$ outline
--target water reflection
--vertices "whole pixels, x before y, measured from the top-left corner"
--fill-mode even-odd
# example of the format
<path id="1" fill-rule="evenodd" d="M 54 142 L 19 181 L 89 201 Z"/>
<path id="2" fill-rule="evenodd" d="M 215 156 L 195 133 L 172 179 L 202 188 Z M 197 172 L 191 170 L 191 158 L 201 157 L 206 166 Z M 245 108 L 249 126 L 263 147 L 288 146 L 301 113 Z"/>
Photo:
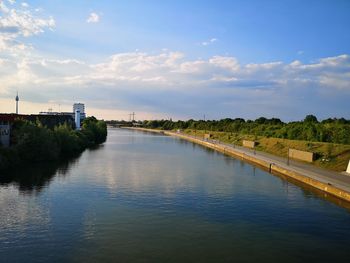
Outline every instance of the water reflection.
<path id="1" fill-rule="evenodd" d="M 16 186 L 12 185 L 8 185 L 5 187 L 3 186 L 0 190 L 0 230 L 5 230 L 9 231 L 15 229 L 21 233 L 25 231 L 29 223 L 40 225 L 43 228 L 49 221 L 49 215 L 47 207 L 43 207 L 40 203 L 36 202 L 30 201 L 26 198 L 26 195 L 18 195 L 18 190 Z M 33 193 L 33 190 L 29 191 L 25 190 L 25 193 Z M 5 237 L 6 232 L 4 232 L 2 238 L 6 238 Z M 1 242 L 1 236 L 0 239 Z"/>
<path id="2" fill-rule="evenodd" d="M 77 165 L 82 154 L 78 154 L 67 159 L 64 159 L 59 161 L 35 163 L 22 165 L 14 168 L 8 171 L 0 173 L 0 186 L 14 185 L 18 187 L 19 191 L 23 194 L 38 194 L 46 187 L 51 183 L 55 176 L 64 177 L 73 167 Z M 102 145 L 92 146 L 84 152 L 87 153 L 102 150 L 104 146 L 103 144 Z"/>
<path id="3" fill-rule="evenodd" d="M 47 187 L 53 179 L 55 175 L 60 176 L 65 176 L 71 167 L 76 164 L 80 156 L 80 154 L 68 160 L 64 160 L 57 162 L 44 162 L 32 164 L 25 165 L 13 168 L 9 171 L 2 173 L 0 177 L 0 186 L 4 186 L 13 185 L 17 186 L 20 192 L 24 194 L 37 194 L 41 192 L 43 188 Z"/>
<path id="4" fill-rule="evenodd" d="M 350 203 L 341 199 L 338 198 L 325 192 L 317 189 L 301 182 L 289 177 L 282 174 L 276 173 L 272 174 L 280 178 L 281 183 L 288 194 L 291 191 L 301 191 L 302 194 L 305 199 L 314 199 L 315 196 L 327 200 L 327 201 L 337 205 L 346 209 L 350 212 Z M 295 188 L 294 186 L 298 186 L 300 188 Z M 296 196 L 299 194 L 295 194 Z M 300 197 L 295 197 L 298 198 Z"/>

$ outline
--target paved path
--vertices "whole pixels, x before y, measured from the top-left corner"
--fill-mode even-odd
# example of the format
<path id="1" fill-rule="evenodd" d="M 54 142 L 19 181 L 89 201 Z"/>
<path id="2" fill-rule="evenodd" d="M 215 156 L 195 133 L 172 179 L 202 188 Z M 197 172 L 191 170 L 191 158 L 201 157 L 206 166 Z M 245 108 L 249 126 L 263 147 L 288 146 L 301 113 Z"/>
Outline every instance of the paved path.
<path id="1" fill-rule="evenodd" d="M 323 169 L 318 167 L 294 160 L 289 160 L 289 165 L 287 158 L 285 158 L 259 151 L 255 151 L 252 149 L 248 149 L 243 147 L 230 144 L 223 143 L 219 141 L 215 140 L 205 140 L 199 137 L 194 136 L 183 133 L 180 135 L 185 136 L 199 140 L 204 141 L 223 146 L 228 149 L 232 149 L 235 151 L 272 163 L 276 164 L 285 169 L 293 171 L 327 184 L 332 185 L 338 188 L 350 193 L 350 174 L 349 176 L 345 174 L 331 171 Z M 167 132 L 175 136 L 178 134 L 174 132 Z"/>

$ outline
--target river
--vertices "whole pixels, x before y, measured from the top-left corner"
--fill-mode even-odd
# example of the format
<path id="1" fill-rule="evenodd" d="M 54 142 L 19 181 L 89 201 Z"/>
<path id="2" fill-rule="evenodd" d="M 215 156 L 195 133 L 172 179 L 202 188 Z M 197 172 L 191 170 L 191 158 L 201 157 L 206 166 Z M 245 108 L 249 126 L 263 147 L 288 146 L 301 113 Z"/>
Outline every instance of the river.
<path id="1" fill-rule="evenodd" d="M 1 175 L 0 188 L 0 262 L 285 262 L 348 262 L 350 254 L 350 210 L 336 204 L 305 188 L 300 187 L 251 165 L 186 141 L 166 136 L 121 129 L 109 129 L 107 142 L 96 149 L 87 150 L 80 156 L 68 162 L 14 169 L 11 176 Z"/>

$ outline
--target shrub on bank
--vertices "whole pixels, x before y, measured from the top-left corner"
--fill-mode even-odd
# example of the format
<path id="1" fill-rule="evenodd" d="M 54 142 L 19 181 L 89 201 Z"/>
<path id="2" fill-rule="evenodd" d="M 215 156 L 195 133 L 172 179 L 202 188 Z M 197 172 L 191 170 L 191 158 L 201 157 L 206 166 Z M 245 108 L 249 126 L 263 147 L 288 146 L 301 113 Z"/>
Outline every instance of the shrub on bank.
<path id="1" fill-rule="evenodd" d="M 17 153 L 20 160 L 27 161 L 37 161 L 54 160 L 58 159 L 59 155 L 59 150 L 60 146 L 55 138 L 54 131 L 48 129 L 42 126 L 41 123 L 34 123 L 27 121 L 18 121 L 15 126 L 13 130 L 14 136 L 16 143 L 14 147 Z"/>
<path id="2" fill-rule="evenodd" d="M 60 147 L 60 148 L 59 152 L 61 156 L 70 156 L 76 154 L 76 153 L 81 151 L 85 148 L 85 144 L 79 139 L 78 132 L 74 131 L 69 125 L 65 124 L 58 126 L 54 128 L 54 135 L 57 142 Z"/>
<path id="3" fill-rule="evenodd" d="M 106 140 L 107 134 L 107 127 L 105 122 L 103 121 L 99 121 L 94 117 L 90 117 L 86 119 L 85 119 L 82 125 L 82 131 L 93 144 L 98 144 L 102 143 Z"/>
<path id="4" fill-rule="evenodd" d="M 29 162 L 50 161 L 68 157 L 78 154 L 88 147 L 103 143 L 106 139 L 107 135 L 107 127 L 104 121 L 100 121 L 93 117 L 88 117 L 83 122 L 81 131 L 77 131 L 67 124 L 61 124 L 51 129 L 45 127 L 39 122 L 31 122 L 24 120 L 18 120 L 13 124 L 12 131 L 12 146 L 8 148 L 4 148 L 0 146 L 0 170 L 5 169 L 24 162 Z"/>

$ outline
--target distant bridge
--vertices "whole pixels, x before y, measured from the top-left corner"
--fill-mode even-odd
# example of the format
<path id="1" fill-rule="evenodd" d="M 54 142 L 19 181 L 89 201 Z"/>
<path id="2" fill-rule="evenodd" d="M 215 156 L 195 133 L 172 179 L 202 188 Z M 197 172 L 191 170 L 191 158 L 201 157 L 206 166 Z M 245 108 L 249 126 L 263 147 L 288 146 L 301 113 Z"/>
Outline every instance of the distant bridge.
<path id="1" fill-rule="evenodd" d="M 129 127 L 140 127 L 141 125 L 140 123 L 134 122 L 118 121 L 106 121 L 107 127 L 112 128 Z"/>

